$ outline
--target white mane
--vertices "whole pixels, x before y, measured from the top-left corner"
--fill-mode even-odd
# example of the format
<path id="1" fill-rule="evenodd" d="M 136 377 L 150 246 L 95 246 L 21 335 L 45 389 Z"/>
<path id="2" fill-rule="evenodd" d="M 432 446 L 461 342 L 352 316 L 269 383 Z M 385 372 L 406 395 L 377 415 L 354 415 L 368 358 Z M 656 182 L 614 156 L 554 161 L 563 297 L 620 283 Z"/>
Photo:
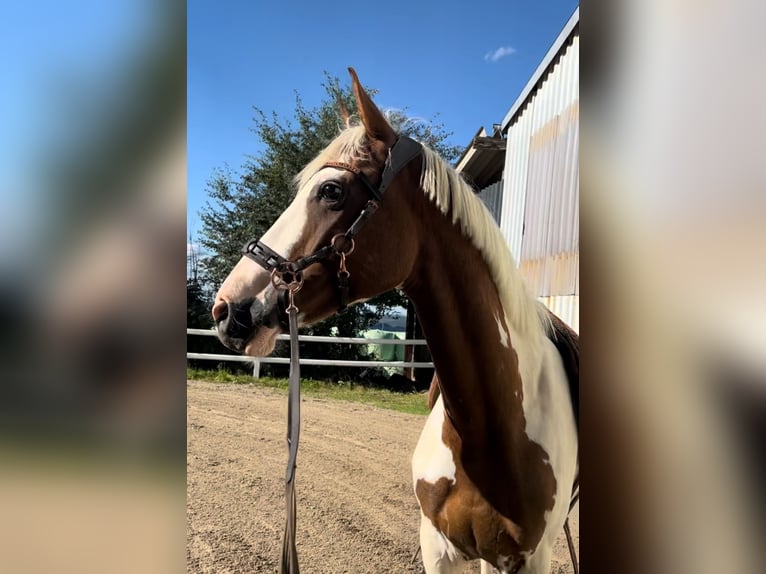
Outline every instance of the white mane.
<path id="1" fill-rule="evenodd" d="M 297 174 L 294 182 L 298 190 L 308 183 L 309 179 L 327 163 L 331 161 L 337 161 L 349 163 L 370 161 L 370 154 L 367 144 L 365 127 L 361 125 L 357 125 L 345 129 L 309 163 Z"/>
<path id="2" fill-rule="evenodd" d="M 508 320 L 518 333 L 535 339 L 550 325 L 546 308 L 534 299 L 517 268 L 516 263 L 500 230 L 485 205 L 468 184 L 435 152 L 424 145 L 423 150 L 423 167 L 421 175 L 421 187 L 426 195 L 445 216 L 451 216 L 452 221 L 480 252 L 489 269 L 495 284 Z"/>
<path id="3" fill-rule="evenodd" d="M 445 216 L 451 217 L 452 221 L 480 252 L 494 281 L 509 324 L 519 334 L 537 341 L 544 328 L 548 331 L 550 323 L 545 307 L 534 299 L 517 268 L 506 242 L 489 211 L 467 183 L 435 152 L 423 144 L 423 165 L 420 184 L 424 193 Z M 299 190 L 327 161 L 357 162 L 370 160 L 364 126 L 358 125 L 343 130 L 338 137 L 334 140 L 296 176 L 295 181 Z"/>

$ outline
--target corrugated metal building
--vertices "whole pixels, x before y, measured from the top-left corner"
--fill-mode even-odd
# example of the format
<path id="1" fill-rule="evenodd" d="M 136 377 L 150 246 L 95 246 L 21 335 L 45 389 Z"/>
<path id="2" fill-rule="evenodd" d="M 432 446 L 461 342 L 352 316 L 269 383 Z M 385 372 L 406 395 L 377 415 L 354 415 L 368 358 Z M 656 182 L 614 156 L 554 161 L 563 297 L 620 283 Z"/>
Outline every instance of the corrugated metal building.
<path id="1" fill-rule="evenodd" d="M 457 163 L 457 169 L 472 178 L 476 174 L 484 178 L 478 189 L 492 198 L 491 211 L 499 203 L 499 215 L 493 210 L 513 255 L 532 290 L 547 306 L 573 328 L 579 331 L 579 7 L 572 16 L 519 96 L 495 131 L 492 140 L 504 135 L 505 149 L 502 171 L 498 169 L 497 143 L 492 146 L 492 155 L 486 150 L 487 140 L 483 132 L 478 133 Z M 498 180 L 503 190 L 499 202 L 491 193 L 496 192 Z M 490 181 L 487 174 L 494 174 L 495 181 Z"/>

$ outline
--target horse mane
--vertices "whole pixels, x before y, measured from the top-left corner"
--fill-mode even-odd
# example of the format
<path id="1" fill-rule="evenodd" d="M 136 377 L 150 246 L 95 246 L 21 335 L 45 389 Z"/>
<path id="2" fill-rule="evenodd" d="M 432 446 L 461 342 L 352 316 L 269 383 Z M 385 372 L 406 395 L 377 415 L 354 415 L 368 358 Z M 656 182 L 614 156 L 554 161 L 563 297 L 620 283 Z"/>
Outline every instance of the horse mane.
<path id="1" fill-rule="evenodd" d="M 553 332 L 546 307 L 534 299 L 517 268 L 516 263 L 501 232 L 494 219 L 484 204 L 462 177 L 435 152 L 423 144 L 423 162 L 420 185 L 427 198 L 460 229 L 463 235 L 469 239 L 481 254 L 488 267 L 497 289 L 507 321 L 519 336 L 527 337 L 535 347 L 539 346 L 543 334 Z M 364 126 L 355 124 L 346 128 L 295 177 L 298 190 L 308 183 L 311 177 L 329 161 L 365 163 L 371 160 L 369 144 Z"/>
<path id="2" fill-rule="evenodd" d="M 490 212 L 466 181 L 434 151 L 424 145 L 423 150 L 423 166 L 421 174 L 421 187 L 426 195 L 446 217 L 450 217 L 452 221 L 480 252 L 495 283 L 507 320 L 517 333 L 537 341 L 542 334 L 551 330 L 547 308 L 534 299 L 518 269 L 503 235 Z"/>
<path id="3" fill-rule="evenodd" d="M 342 130 L 338 136 L 333 140 L 310 162 L 298 173 L 294 180 L 294 184 L 299 190 L 308 183 L 311 178 L 316 173 L 327 163 L 331 161 L 338 161 L 348 163 L 365 163 L 370 161 L 371 155 L 368 141 L 366 137 L 366 131 L 363 125 L 354 125 Z"/>

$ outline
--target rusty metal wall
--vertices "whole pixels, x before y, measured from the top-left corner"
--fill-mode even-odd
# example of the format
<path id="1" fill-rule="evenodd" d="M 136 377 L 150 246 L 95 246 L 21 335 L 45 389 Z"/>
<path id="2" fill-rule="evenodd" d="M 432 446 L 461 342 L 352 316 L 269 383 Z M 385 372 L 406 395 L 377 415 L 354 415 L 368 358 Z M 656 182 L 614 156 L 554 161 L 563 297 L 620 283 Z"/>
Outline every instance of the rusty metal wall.
<path id="1" fill-rule="evenodd" d="M 576 13 L 548 55 L 538 71 L 539 79 L 533 78 L 523 94 L 524 100 L 515 103 L 504 122 L 507 126 L 507 144 L 500 226 L 515 258 L 532 291 L 566 322 L 576 329 L 579 324 L 579 27 L 579 13 Z"/>
<path id="2" fill-rule="evenodd" d="M 579 264 L 579 238 L 578 115 L 579 106 L 574 102 L 561 113 L 551 119 L 532 136 L 529 155 L 529 170 L 524 215 L 524 228 L 519 265 L 533 292 L 539 296 L 576 295 Z"/>

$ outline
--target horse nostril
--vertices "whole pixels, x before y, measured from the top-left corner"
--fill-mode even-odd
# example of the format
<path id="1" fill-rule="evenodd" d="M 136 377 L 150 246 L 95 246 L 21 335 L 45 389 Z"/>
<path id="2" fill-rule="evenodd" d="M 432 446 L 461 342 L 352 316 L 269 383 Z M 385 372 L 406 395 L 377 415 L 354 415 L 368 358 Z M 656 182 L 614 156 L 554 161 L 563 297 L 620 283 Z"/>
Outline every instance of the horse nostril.
<path id="1" fill-rule="evenodd" d="M 212 315 L 215 322 L 218 323 L 224 320 L 228 316 L 229 312 L 229 304 L 225 300 L 219 299 L 214 305 L 212 309 Z"/>

